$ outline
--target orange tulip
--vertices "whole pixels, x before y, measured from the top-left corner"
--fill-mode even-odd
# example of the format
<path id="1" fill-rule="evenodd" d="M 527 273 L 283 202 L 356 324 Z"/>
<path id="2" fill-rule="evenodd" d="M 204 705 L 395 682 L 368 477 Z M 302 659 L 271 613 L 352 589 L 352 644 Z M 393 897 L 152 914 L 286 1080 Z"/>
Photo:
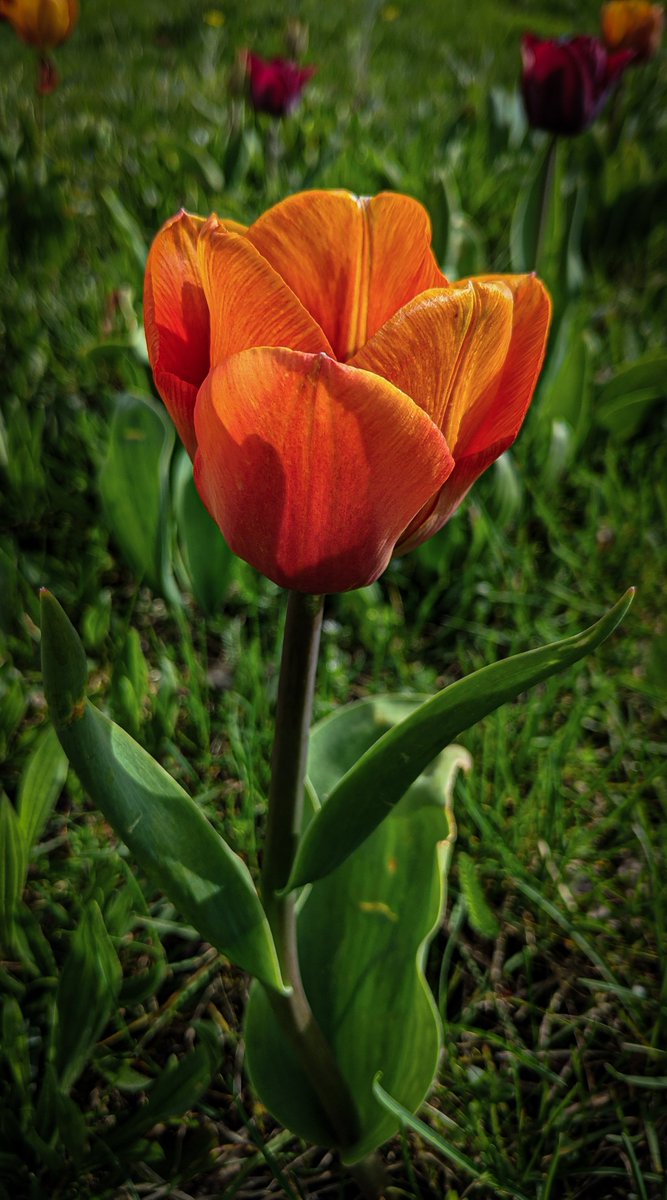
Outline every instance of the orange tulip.
<path id="1" fill-rule="evenodd" d="M 167 222 L 154 241 L 147 264 L 145 302 L 147 341 L 156 385 L 195 464 L 195 478 L 202 498 L 234 551 L 279 584 L 307 592 L 342 591 L 370 584 L 383 572 L 392 554 L 416 546 L 442 527 L 477 478 L 516 438 L 533 394 L 544 353 L 550 314 L 549 296 L 536 276 L 485 276 L 449 285 L 437 265 L 430 246 L 430 222 L 424 209 L 411 198 L 387 193 L 361 200 L 345 191 L 314 191 L 292 196 L 268 211 L 247 229 L 235 222 L 180 214 Z"/>
<path id="2" fill-rule="evenodd" d="M 27 43 L 43 50 L 56 47 L 68 38 L 73 30 L 78 18 L 78 0 L 0 0 L 0 15 L 8 20 L 18 35 Z"/>
<path id="3" fill-rule="evenodd" d="M 603 39 L 609 50 L 631 50 L 635 52 L 635 61 L 645 61 L 653 57 L 657 52 L 662 38 L 664 23 L 664 10 L 661 5 L 648 3 L 648 0 L 613 0 L 603 5 L 601 14 Z"/>

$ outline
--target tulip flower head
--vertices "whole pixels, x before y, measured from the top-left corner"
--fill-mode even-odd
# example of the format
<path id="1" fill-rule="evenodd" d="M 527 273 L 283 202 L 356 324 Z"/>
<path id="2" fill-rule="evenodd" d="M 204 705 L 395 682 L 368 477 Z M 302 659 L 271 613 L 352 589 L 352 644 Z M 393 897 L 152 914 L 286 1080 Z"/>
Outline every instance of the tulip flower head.
<path id="1" fill-rule="evenodd" d="M 655 56 L 660 46 L 664 27 L 664 8 L 660 5 L 651 3 L 646 0 L 612 0 L 602 6 L 602 35 L 605 45 L 609 51 L 629 50 L 634 52 L 634 62 L 644 62 Z"/>
<path id="2" fill-rule="evenodd" d="M 367 585 L 379 577 L 392 555 L 420 544 L 444 525 L 479 475 L 514 442 L 530 403 L 544 355 L 550 312 L 549 294 L 534 275 L 490 275 L 448 284 L 432 254 L 430 222 L 424 209 L 409 197 L 388 193 L 362 199 L 344 191 L 311 191 L 287 198 L 246 228 L 233 221 L 180 214 L 167 222 L 152 244 L 147 263 L 144 310 L 149 354 L 156 386 L 194 463 L 199 494 L 233 550 L 278 584 L 308 593 L 338 592 Z"/>
<path id="3" fill-rule="evenodd" d="M 257 112 L 266 113 L 274 117 L 282 117 L 292 111 L 298 103 L 304 87 L 316 71 L 316 67 L 301 67 L 295 62 L 279 58 L 267 62 L 249 51 L 246 55 L 246 67 L 252 105 Z"/>
<path id="4" fill-rule="evenodd" d="M 0 16 L 6 18 L 20 37 L 27 43 L 42 51 L 56 47 L 66 40 L 72 32 L 78 19 L 78 0 L 0 0 Z"/>
<path id="5" fill-rule="evenodd" d="M 522 37 L 522 94 L 528 122 L 535 128 L 563 136 L 574 136 L 586 130 L 600 112 L 616 82 L 633 57 L 632 50 L 609 53 L 598 39 L 588 36 L 544 40 L 530 33 Z"/>

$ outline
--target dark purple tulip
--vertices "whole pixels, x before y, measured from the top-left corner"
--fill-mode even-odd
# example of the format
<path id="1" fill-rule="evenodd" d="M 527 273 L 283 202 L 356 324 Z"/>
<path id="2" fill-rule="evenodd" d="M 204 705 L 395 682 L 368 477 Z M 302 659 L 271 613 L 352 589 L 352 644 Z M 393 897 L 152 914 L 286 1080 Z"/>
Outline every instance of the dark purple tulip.
<path id="1" fill-rule="evenodd" d="M 598 39 L 584 35 L 554 40 L 546 39 L 527 33 L 522 37 L 522 94 L 528 121 L 535 128 L 565 136 L 573 136 L 587 129 L 601 110 L 612 88 L 633 57 L 633 51 L 609 53 Z"/>
<path id="2" fill-rule="evenodd" d="M 306 84 L 315 72 L 316 67 L 301 67 L 294 62 L 278 58 L 266 61 L 249 52 L 246 57 L 251 101 L 256 111 L 267 113 L 275 117 L 282 117 L 291 111 L 296 105 Z"/>

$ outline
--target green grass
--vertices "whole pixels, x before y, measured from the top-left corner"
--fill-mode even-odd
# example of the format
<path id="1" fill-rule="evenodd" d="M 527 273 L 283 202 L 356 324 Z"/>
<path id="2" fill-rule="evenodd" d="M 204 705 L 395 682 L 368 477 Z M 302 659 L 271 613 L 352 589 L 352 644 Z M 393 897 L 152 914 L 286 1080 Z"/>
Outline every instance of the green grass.
<path id="1" fill-rule="evenodd" d="M 590 415 L 558 467 L 542 390 L 506 468 L 490 470 L 446 529 L 365 591 L 328 598 L 315 716 L 352 698 L 385 690 L 432 691 L 488 662 L 586 627 L 631 583 L 638 595 L 622 628 L 585 664 L 543 685 L 464 735 L 475 769 L 457 788 L 458 847 L 445 922 L 430 951 L 429 976 L 445 1023 L 446 1050 L 438 1083 L 422 1116 L 455 1153 L 444 1156 L 412 1132 L 384 1148 L 396 1197 L 529 1196 L 543 1200 L 667 1197 L 666 872 L 667 647 L 664 606 L 667 453 L 663 387 L 628 437 L 599 423 L 602 385 L 624 364 L 664 350 L 667 250 L 664 57 L 634 73 L 591 132 L 565 146 L 568 181 L 586 182 L 587 195 L 581 247 L 585 271 L 572 328 L 585 329 L 591 370 Z M 84 2 L 80 27 L 57 55 L 63 86 L 46 100 L 43 140 L 33 109 L 31 56 L 0 26 L 0 342 L 3 370 L 0 434 L 0 787 L 15 804 L 21 777 L 43 734 L 46 718 L 40 673 L 37 588 L 49 585 L 84 635 L 94 700 L 143 742 L 189 790 L 256 873 L 260 857 L 283 604 L 278 589 L 239 564 L 220 614 L 207 621 L 189 596 L 180 610 L 136 578 L 103 518 L 97 480 L 118 392 L 150 394 L 151 382 L 135 341 L 141 318 L 142 254 L 161 222 L 179 207 L 251 219 L 282 195 L 303 187 L 400 188 L 431 208 L 439 252 L 453 273 L 510 269 L 510 220 L 541 139 L 525 131 L 514 93 L 520 32 L 596 31 L 598 4 L 516 5 L 290 5 L 290 14 L 310 23 L 309 60 L 319 68 L 301 106 L 275 137 L 228 89 L 235 53 L 247 45 L 266 55 L 282 52 L 284 21 L 270 4 Z M 30 860 L 18 925 L 0 967 L 0 1196 L 50 1198 L 264 1195 L 354 1197 L 354 1189 L 327 1156 L 279 1131 L 250 1093 L 242 1072 L 245 978 L 212 955 L 140 876 L 71 773 Z M 45 1083 L 58 991 L 76 927 L 95 900 L 124 970 L 120 990 L 68 1100 L 59 1100 Z M 171 1102 L 150 1109 L 147 1127 L 137 1124 L 153 1078 L 170 1062 L 182 1070 Z M 109 1135 L 124 1120 L 136 1121 L 122 1144 Z M 217 28 L 202 19 L 215 6 L 225 17 Z"/>

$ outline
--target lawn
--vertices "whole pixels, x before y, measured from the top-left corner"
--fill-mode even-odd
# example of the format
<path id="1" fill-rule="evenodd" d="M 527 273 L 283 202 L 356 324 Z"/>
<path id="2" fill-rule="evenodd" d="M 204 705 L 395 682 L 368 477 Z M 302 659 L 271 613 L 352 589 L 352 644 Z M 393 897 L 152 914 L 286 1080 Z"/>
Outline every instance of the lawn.
<path id="1" fill-rule="evenodd" d="M 527 127 L 517 90 L 521 33 L 599 32 L 598 4 L 380 3 L 215 5 L 206 0 L 83 0 L 79 26 L 55 55 L 62 82 L 53 94 L 36 98 L 34 56 L 0 23 L 0 872 L 0 1196 L 20 1200 L 186 1197 L 357 1197 L 336 1157 L 283 1131 L 253 1094 L 244 1073 L 243 1015 L 249 979 L 207 944 L 142 874 L 69 768 L 49 723 L 40 666 L 40 585 L 58 597 L 84 642 L 91 700 L 146 747 L 188 791 L 258 879 L 261 861 L 284 602 L 282 591 L 203 532 L 183 456 L 153 384 L 141 330 L 145 254 L 160 225 L 180 208 L 249 222 L 286 195 L 313 187 L 403 191 L 424 203 L 432 219 L 436 254 L 449 278 L 531 269 L 548 138 Z M 436 1084 L 419 1116 L 429 1132 L 406 1128 L 382 1148 L 394 1197 L 625 1200 L 667 1197 L 667 633 L 664 596 L 667 510 L 667 127 L 665 50 L 652 62 L 630 69 L 591 129 L 558 145 L 555 194 L 538 245 L 538 266 L 555 298 L 547 366 L 519 440 L 481 479 L 445 528 L 366 588 L 327 597 L 314 714 L 318 720 L 349 700 L 392 691 L 431 694 L 486 664 L 584 630 L 634 585 L 635 603 L 614 635 L 580 664 L 540 684 L 460 735 L 474 765 L 455 785 L 457 838 L 443 919 L 425 967 L 444 1027 L 445 1048 Z M 318 67 L 296 110 L 280 122 L 251 111 L 239 72 L 238 51 L 283 54 L 289 19 L 310 33 L 304 61 Z"/>

